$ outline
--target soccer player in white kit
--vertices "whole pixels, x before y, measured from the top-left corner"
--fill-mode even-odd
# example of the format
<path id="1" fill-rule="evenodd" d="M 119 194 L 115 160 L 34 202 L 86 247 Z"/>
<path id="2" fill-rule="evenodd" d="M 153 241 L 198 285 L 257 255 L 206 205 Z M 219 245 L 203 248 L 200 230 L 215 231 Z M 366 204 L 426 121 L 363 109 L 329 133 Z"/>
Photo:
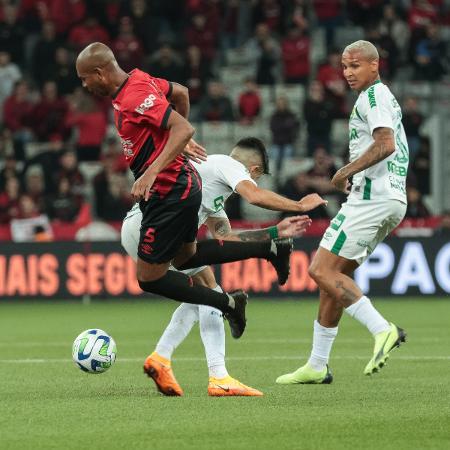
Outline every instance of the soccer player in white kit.
<path id="1" fill-rule="evenodd" d="M 205 163 L 195 165 L 202 178 L 202 202 L 199 212 L 199 226 L 205 224 L 214 237 L 222 240 L 259 241 L 300 236 L 310 222 L 307 216 L 287 217 L 276 226 L 265 229 L 232 232 L 228 218 L 224 210 L 224 202 L 235 191 L 249 202 L 261 207 L 278 211 L 305 212 L 327 203 L 318 194 L 311 194 L 298 201 L 290 200 L 271 191 L 259 188 L 255 180 L 268 171 L 268 157 L 263 143 L 257 138 L 244 138 L 237 143 L 230 155 L 210 155 Z M 183 303 L 175 311 L 169 324 L 159 341 L 154 352 L 145 360 L 144 369 L 147 374 L 152 377 L 160 391 L 166 395 L 182 395 L 183 391 L 174 376 L 171 366 L 172 353 L 186 337 L 195 323 L 199 322 L 201 336 L 205 349 L 209 373 L 208 395 L 213 396 L 261 396 L 261 392 L 243 384 L 228 375 L 225 364 L 225 334 L 221 311 L 211 307 Z M 136 259 L 140 225 L 142 217 L 139 207 L 134 207 L 124 220 L 121 234 L 122 244 L 129 255 Z M 210 267 L 203 267 L 184 271 L 196 282 L 222 292 L 215 279 Z"/>
<path id="2" fill-rule="evenodd" d="M 363 371 L 367 375 L 378 372 L 385 364 L 391 350 L 405 341 L 405 332 L 385 319 L 374 307 L 369 298 L 365 296 L 351 277 L 355 269 L 372 253 L 374 249 L 402 220 L 406 211 L 406 179 L 409 156 L 407 140 L 401 121 L 402 115 L 399 105 L 387 86 L 379 80 L 379 56 L 376 48 L 371 42 L 359 40 L 346 47 L 342 55 L 343 73 L 351 88 L 360 93 L 351 114 L 349 124 L 349 139 L 350 163 L 339 170 L 332 179 L 332 184 L 338 189 L 348 194 L 348 198 L 324 234 L 317 252 L 310 266 L 309 273 L 318 284 L 320 292 L 320 301 L 318 317 L 314 324 L 313 342 L 311 354 L 307 363 L 296 371 L 279 377 L 276 382 L 280 384 L 331 383 L 332 377 L 328 364 L 331 348 L 338 331 L 338 324 L 344 310 L 365 326 L 374 337 L 375 342 L 373 355 Z M 349 180 L 353 176 L 351 188 Z"/>

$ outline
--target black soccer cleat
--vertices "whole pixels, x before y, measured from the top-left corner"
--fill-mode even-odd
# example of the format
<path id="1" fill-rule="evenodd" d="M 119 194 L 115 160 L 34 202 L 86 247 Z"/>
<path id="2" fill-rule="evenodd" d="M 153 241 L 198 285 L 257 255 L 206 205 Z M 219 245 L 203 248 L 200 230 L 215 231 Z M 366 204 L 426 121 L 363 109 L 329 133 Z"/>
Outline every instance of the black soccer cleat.
<path id="1" fill-rule="evenodd" d="M 242 290 L 239 290 L 228 293 L 235 301 L 235 305 L 234 309 L 229 312 L 224 313 L 224 318 L 228 320 L 230 327 L 231 333 L 233 338 L 237 339 L 241 337 L 244 332 L 246 325 L 246 321 L 245 312 L 248 298 L 248 294 Z"/>
<path id="2" fill-rule="evenodd" d="M 274 241 L 277 250 L 276 254 L 268 258 L 268 260 L 273 266 L 277 272 L 278 280 L 279 285 L 284 285 L 289 277 L 290 269 L 290 256 L 293 250 L 293 241 L 291 237 L 287 239 L 282 239 Z"/>

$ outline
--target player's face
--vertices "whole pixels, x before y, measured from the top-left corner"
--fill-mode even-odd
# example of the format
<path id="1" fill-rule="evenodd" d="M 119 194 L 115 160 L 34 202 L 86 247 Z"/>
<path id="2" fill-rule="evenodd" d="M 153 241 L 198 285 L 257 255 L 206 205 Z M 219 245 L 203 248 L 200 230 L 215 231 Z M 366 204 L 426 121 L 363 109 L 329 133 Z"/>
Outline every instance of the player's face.
<path id="1" fill-rule="evenodd" d="M 357 51 L 351 52 L 344 52 L 341 59 L 343 74 L 347 81 L 351 89 L 359 91 L 363 90 L 372 84 L 378 76 L 378 60 L 369 61 L 361 52 Z"/>
<path id="2" fill-rule="evenodd" d="M 81 68 L 77 67 L 77 73 L 82 83 L 82 86 L 86 89 L 91 93 L 95 95 L 102 96 L 106 96 L 110 95 L 110 93 L 106 83 L 102 75 L 97 71 L 89 72 L 85 71 Z"/>

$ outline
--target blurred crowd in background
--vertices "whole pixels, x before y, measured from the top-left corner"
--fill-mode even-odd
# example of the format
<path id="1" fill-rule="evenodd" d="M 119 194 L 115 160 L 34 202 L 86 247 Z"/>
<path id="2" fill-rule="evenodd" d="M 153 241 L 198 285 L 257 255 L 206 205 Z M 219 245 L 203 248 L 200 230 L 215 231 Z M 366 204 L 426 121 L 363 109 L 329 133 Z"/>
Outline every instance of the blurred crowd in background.
<path id="1" fill-rule="evenodd" d="M 189 88 L 192 109 L 190 119 L 201 127 L 210 124 L 227 124 L 236 131 L 220 153 L 229 152 L 234 139 L 261 132 L 272 159 L 272 188 L 295 200 L 310 192 L 317 192 L 341 202 L 344 198 L 333 190 L 329 180 L 347 157 L 346 121 L 354 99 L 342 75 L 340 58 L 343 47 L 354 40 L 365 37 L 379 48 L 382 80 L 392 86 L 418 82 L 417 86 L 446 86 L 449 90 L 450 2 L 443 0 L 111 0 L 0 0 L 0 224 L 8 224 L 13 220 L 43 216 L 50 221 L 75 222 L 86 215 L 108 222 L 120 221 L 133 203 L 130 194 L 131 179 L 112 122 L 110 99 L 95 98 L 81 88 L 74 65 L 77 53 L 89 43 L 99 40 L 111 46 L 121 67 L 127 71 L 138 67 L 158 77 L 181 83 Z M 421 132 L 429 111 L 413 91 L 401 98 L 405 128 L 411 153 L 407 217 L 424 218 L 431 214 L 423 200 L 430 192 L 430 137 Z M 230 218 L 247 219 L 237 200 L 229 202 Z M 311 213 L 311 218 L 329 218 L 330 210 L 319 209 Z M 218 150 L 204 141 L 200 132 L 197 138 L 212 154 Z M 335 140 L 333 130 L 343 138 Z"/>

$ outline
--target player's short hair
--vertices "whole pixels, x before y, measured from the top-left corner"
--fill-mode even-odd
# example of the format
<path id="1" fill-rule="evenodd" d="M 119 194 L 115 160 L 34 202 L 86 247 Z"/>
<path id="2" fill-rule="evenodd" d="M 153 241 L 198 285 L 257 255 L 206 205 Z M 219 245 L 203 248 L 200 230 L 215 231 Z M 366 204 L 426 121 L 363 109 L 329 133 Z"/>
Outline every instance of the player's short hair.
<path id="1" fill-rule="evenodd" d="M 264 174 L 270 174 L 269 159 L 268 154 L 266 148 L 264 144 L 260 139 L 253 137 L 247 137 L 241 139 L 237 142 L 235 146 L 245 150 L 251 150 L 257 153 L 260 157 L 262 161 L 263 171 Z"/>
<path id="2" fill-rule="evenodd" d="M 368 41 L 364 40 L 358 40 L 346 46 L 343 52 L 344 53 L 346 52 L 359 51 L 371 61 L 379 59 L 379 54 L 377 49 L 374 44 Z"/>

